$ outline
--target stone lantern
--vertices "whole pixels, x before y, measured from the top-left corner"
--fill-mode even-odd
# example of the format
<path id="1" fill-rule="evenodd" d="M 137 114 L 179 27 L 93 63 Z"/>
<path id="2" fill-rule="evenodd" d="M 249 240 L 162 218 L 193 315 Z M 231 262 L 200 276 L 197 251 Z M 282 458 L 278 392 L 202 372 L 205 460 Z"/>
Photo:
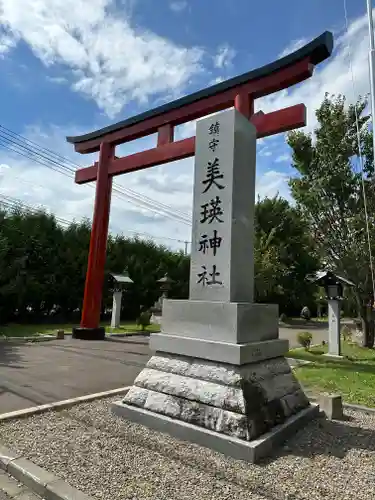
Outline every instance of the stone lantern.
<path id="1" fill-rule="evenodd" d="M 328 303 L 328 355 L 333 356 L 341 356 L 340 332 L 341 304 L 343 297 L 343 292 L 344 286 L 354 286 L 354 283 L 330 271 L 318 271 L 314 277 L 310 278 L 311 281 L 321 286 L 325 289 L 326 296 Z"/>
<path id="2" fill-rule="evenodd" d="M 169 277 L 167 273 L 160 279 L 156 281 L 159 284 L 162 294 L 151 309 L 152 315 L 151 321 L 154 323 L 160 324 L 161 320 L 163 303 L 163 300 L 168 297 L 168 293 L 171 287 L 173 280 Z"/>
<path id="3" fill-rule="evenodd" d="M 126 270 L 121 274 L 110 274 L 112 281 L 113 299 L 113 303 L 111 321 L 111 328 L 116 328 L 120 326 L 121 305 L 123 292 L 134 282 L 130 278 Z"/>
<path id="4" fill-rule="evenodd" d="M 174 281 L 168 277 L 167 272 L 163 277 L 156 282 L 159 283 L 162 294 L 161 298 L 160 300 L 162 305 L 163 299 L 167 298 L 168 294 L 169 291 L 173 282 Z"/>

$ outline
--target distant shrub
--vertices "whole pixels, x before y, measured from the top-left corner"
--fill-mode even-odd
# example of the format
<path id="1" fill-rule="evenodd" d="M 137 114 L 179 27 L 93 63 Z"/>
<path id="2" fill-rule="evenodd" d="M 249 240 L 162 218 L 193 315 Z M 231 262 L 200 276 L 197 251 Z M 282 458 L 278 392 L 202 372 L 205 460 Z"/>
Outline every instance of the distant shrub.
<path id="1" fill-rule="evenodd" d="M 350 342 L 352 339 L 352 333 L 351 329 L 347 326 L 345 325 L 341 330 L 341 335 L 344 341 L 346 342 Z"/>
<path id="2" fill-rule="evenodd" d="M 137 324 L 141 326 L 142 331 L 143 331 L 147 328 L 146 327 L 150 325 L 151 319 L 151 315 L 152 315 L 151 311 L 147 310 L 148 311 L 143 311 L 140 315 L 137 321 Z"/>
<path id="3" fill-rule="evenodd" d="M 297 336 L 297 340 L 300 345 L 306 349 L 307 349 L 310 347 L 312 339 L 312 334 L 309 332 L 299 332 Z"/>

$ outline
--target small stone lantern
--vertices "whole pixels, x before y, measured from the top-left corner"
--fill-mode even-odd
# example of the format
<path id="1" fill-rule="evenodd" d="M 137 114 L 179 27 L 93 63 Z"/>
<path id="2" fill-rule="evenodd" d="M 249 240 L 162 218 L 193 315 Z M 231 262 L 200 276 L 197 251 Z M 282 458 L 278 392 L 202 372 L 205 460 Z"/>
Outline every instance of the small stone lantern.
<path id="1" fill-rule="evenodd" d="M 163 303 L 163 300 L 168 297 L 168 293 L 173 282 L 174 281 L 170 278 L 167 273 L 160 279 L 156 281 L 160 286 L 160 290 L 162 294 L 151 309 L 152 315 L 151 321 L 154 323 L 160 324 L 161 320 Z"/>
<path id="2" fill-rule="evenodd" d="M 168 293 L 173 282 L 173 280 L 169 278 L 170 277 L 166 274 L 156 282 L 160 284 L 160 289 L 162 292 L 161 303 L 164 298 L 167 298 L 168 294 Z"/>
<path id="3" fill-rule="evenodd" d="M 111 328 L 116 328 L 120 326 L 121 305 L 123 292 L 134 282 L 130 278 L 126 270 L 121 274 L 110 274 L 112 281 L 113 299 L 113 303 L 111 321 Z"/>
<path id="4" fill-rule="evenodd" d="M 308 279 L 313 282 L 325 288 L 326 296 L 328 303 L 328 330 L 329 334 L 328 339 L 328 355 L 333 356 L 341 356 L 340 332 L 341 304 L 343 297 L 343 290 L 344 286 L 354 286 L 354 283 L 330 271 L 318 271 L 314 277 Z"/>

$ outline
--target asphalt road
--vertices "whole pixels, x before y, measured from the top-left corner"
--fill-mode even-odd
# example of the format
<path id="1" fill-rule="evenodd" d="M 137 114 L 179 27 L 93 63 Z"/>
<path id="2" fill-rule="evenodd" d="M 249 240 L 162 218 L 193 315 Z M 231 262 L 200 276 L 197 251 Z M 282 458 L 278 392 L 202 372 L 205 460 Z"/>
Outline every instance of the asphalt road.
<path id="1" fill-rule="evenodd" d="M 319 327 L 310 328 L 309 326 L 302 326 L 295 327 L 291 328 L 285 328 L 279 327 L 279 338 L 288 339 L 290 348 L 300 347 L 297 341 L 297 336 L 299 332 L 304 331 L 308 331 L 312 333 L 312 344 L 321 344 L 323 340 L 328 341 L 328 331 L 326 327 L 319 328 Z"/>
<path id="2" fill-rule="evenodd" d="M 151 354 L 146 337 L 131 337 L 112 342 L 108 341 L 88 342 L 67 338 L 60 340 L 31 344 L 0 343 L 0 414 L 28 407 L 71 398 L 131 385 L 138 374 L 147 362 Z M 298 346 L 296 339 L 298 332 L 309 328 L 297 327 L 299 328 L 279 328 L 279 337 L 289 339 L 291 348 Z M 328 338 L 325 327 L 311 329 L 313 336 L 313 343 L 320 343 Z"/>
<path id="3" fill-rule="evenodd" d="M 86 342 L 67 338 L 62 340 L 31 344 L 18 344 L 6 343 L 0 344 L 0 413 L 3 413 L 33 406 L 131 385 L 134 380 L 149 358 L 148 338 L 131 337 L 118 342 L 101 341 L 95 342 Z"/>

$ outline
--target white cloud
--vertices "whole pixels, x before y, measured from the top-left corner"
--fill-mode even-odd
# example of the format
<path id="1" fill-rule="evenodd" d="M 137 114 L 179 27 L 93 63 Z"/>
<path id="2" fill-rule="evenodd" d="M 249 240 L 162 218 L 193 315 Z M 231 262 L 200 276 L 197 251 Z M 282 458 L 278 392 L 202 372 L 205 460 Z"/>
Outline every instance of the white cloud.
<path id="1" fill-rule="evenodd" d="M 51 82 L 53 83 L 60 84 L 65 84 L 69 83 L 67 79 L 63 77 L 51 77 L 47 76 L 46 79 Z"/>
<path id="2" fill-rule="evenodd" d="M 258 106 L 266 112 L 303 102 L 308 106 L 308 130 L 312 130 L 316 123 L 314 112 L 320 104 L 325 92 L 344 93 L 351 102 L 360 94 L 365 94 L 369 88 L 367 56 L 368 46 L 366 19 L 363 17 L 352 22 L 348 33 L 341 34 L 336 40 L 336 48 L 332 57 L 318 69 L 311 79 L 289 90 L 261 99 Z M 16 197 L 33 204 L 41 203 L 48 206 L 60 216 L 69 219 L 85 215 L 92 216 L 94 190 L 86 186 L 76 186 L 72 180 L 38 165 L 0 150 L 0 192 Z M 116 184 L 131 189 L 185 213 L 191 211 L 192 197 L 193 158 L 116 178 Z M 130 230 L 183 240 L 190 240 L 190 226 L 159 216 L 115 196 L 113 200 L 111 215 L 111 227 L 113 231 Z M 276 145 L 273 149 L 274 140 L 268 139 L 258 142 L 259 154 L 261 166 L 258 170 L 256 190 L 261 197 L 279 195 L 289 199 L 288 175 L 277 171 L 276 164 L 290 160 L 290 151 L 280 151 L 280 140 L 275 141 Z M 79 130 L 64 130 L 56 128 L 42 130 L 30 127 L 25 133 L 30 138 L 82 165 L 89 165 L 96 156 L 83 156 L 73 153 L 71 145 L 65 143 L 65 135 L 80 134 Z M 156 137 L 149 137 L 119 147 L 117 153 L 123 155 L 153 146 Z M 195 134 L 195 121 L 178 127 L 176 138 L 191 136 Z M 350 43 L 355 84 L 354 91 L 352 85 L 348 54 L 348 43 Z M 263 173 L 263 167 L 273 161 L 274 168 Z M 183 244 L 175 243 L 176 247 L 183 248 Z M 40 4 L 40 0 L 35 0 L 32 5 Z M 100 3 L 96 0 L 92 3 L 96 6 Z M 90 11 L 89 18 L 93 17 L 94 13 Z M 5 169 L 1 164 L 11 167 Z"/>
<path id="3" fill-rule="evenodd" d="M 279 52 L 278 58 L 281 58 L 289 54 L 294 52 L 309 42 L 309 40 L 304 38 L 300 38 L 302 39 L 293 40 L 280 54 Z"/>
<path id="4" fill-rule="evenodd" d="M 75 184 L 73 178 L 64 175 L 30 160 L 12 153 L 5 149 L 0 149 L 0 195 L 14 197 L 32 206 L 43 206 L 65 220 L 79 220 L 85 217 L 92 218 L 95 189 L 95 183 L 80 186 Z M 172 207 L 175 212 L 190 214 L 192 206 L 194 159 L 188 159 L 121 176 L 115 178 L 114 186 L 123 189 L 130 189 L 140 194 L 143 201 L 150 199 L 164 205 Z M 191 239 L 191 229 L 189 225 L 167 217 L 161 213 L 157 213 L 133 203 L 131 199 L 121 196 L 114 192 L 112 201 L 110 225 L 111 232 L 131 235 L 135 232 L 152 234 L 161 238 L 155 241 L 162 242 L 174 248 L 183 248 L 183 241 Z M 57 127 L 53 127 L 47 130 L 42 130 L 36 127 L 28 127 L 23 135 L 29 139 L 60 154 L 72 162 L 82 166 L 88 166 L 96 159 L 96 155 L 79 155 L 74 153 L 72 146 L 65 141 L 66 131 Z M 274 171 L 270 171 L 257 177 L 257 192 L 261 197 L 274 195 L 278 192 L 284 195 L 287 176 Z M 123 155 L 152 146 L 147 141 L 133 142 L 128 149 L 124 145 L 119 153 Z M 159 212 L 159 208 L 154 206 L 155 211 Z"/>
<path id="5" fill-rule="evenodd" d="M 181 12 L 187 8 L 188 2 L 185 0 L 174 0 L 176 1 L 171 1 L 169 5 L 171 10 L 175 12 Z"/>
<path id="6" fill-rule="evenodd" d="M 288 154 L 284 154 L 277 156 L 274 161 L 277 163 L 280 163 L 290 161 L 290 155 Z"/>
<path id="7" fill-rule="evenodd" d="M 220 69 L 228 67 L 231 65 L 234 58 L 236 54 L 236 51 L 227 44 L 224 44 L 219 47 L 217 52 L 215 56 L 214 57 L 214 65 L 215 67 Z"/>
<path id="8" fill-rule="evenodd" d="M 220 76 L 217 77 L 216 77 L 212 80 L 209 82 L 209 86 L 211 86 L 222 82 L 226 79 Z"/>
<path id="9" fill-rule="evenodd" d="M 10 50 L 20 40 L 26 42 L 34 53 L 47 67 L 58 64 L 64 65 L 70 69 L 73 89 L 95 100 L 99 107 L 112 117 L 119 112 L 131 99 L 143 104 L 160 94 L 178 92 L 189 83 L 192 77 L 202 71 L 201 60 L 204 54 L 200 48 L 179 46 L 170 41 L 147 30 L 132 26 L 128 10 L 116 10 L 114 0 L 92 0 L 88 9 L 86 0 L 33 0 L 26 10 L 24 0 L 0 0 L 0 25 L 8 33 L 0 38 L 0 52 Z"/>
<path id="10" fill-rule="evenodd" d="M 15 46 L 17 42 L 14 36 L 12 36 L 5 32 L 1 32 L 3 33 L 0 33 L 0 56 L 4 56 L 7 52 Z"/>
<path id="11" fill-rule="evenodd" d="M 258 154 L 259 156 L 266 157 L 272 156 L 272 151 L 269 150 L 269 145 L 268 147 L 267 145 L 258 150 Z"/>
<path id="12" fill-rule="evenodd" d="M 36 208 L 42 206 L 65 220 L 80 220 L 84 217 L 92 218 L 95 189 L 95 183 L 84 185 L 76 185 L 70 175 L 66 176 L 36 162 L 13 153 L 6 149 L 0 148 L 0 202 L 2 196 L 10 196 Z M 147 203 L 146 196 L 165 205 L 172 206 L 172 210 L 190 214 L 192 202 L 192 181 L 193 159 L 121 176 L 115 178 L 114 187 L 140 193 L 142 203 Z M 156 242 L 165 244 L 173 248 L 184 248 L 183 241 L 192 239 L 190 226 L 165 216 L 159 207 L 153 206 L 154 211 L 134 203 L 131 191 L 126 198 L 114 190 L 112 199 L 110 229 L 113 233 L 122 233 L 131 237 L 135 232 L 157 236 Z M 29 127 L 24 131 L 23 136 L 63 156 L 72 162 L 81 166 L 90 166 L 98 155 L 81 155 L 74 153 L 72 146 L 64 140 L 68 131 L 57 127 L 42 130 L 37 127 Z M 126 155 L 141 149 L 151 147 L 150 138 L 134 142 L 127 147 L 123 146 L 119 154 Z M 80 134 L 82 130 L 69 130 L 69 133 Z M 56 169 L 56 164 L 51 165 Z"/>
<path id="13" fill-rule="evenodd" d="M 315 111 L 320 105 L 326 92 L 333 94 L 342 94 L 346 96 L 349 103 L 353 102 L 361 95 L 365 95 L 369 90 L 368 50 L 369 44 L 366 16 L 363 16 L 351 22 L 348 32 L 343 32 L 335 38 L 335 49 L 333 54 L 328 60 L 317 67 L 313 76 L 308 80 L 285 91 L 271 95 L 256 101 L 257 109 L 261 109 L 265 112 L 272 111 L 303 102 L 307 107 L 307 130 L 312 131 L 317 123 Z M 350 63 L 352 64 L 354 79 L 353 85 Z"/>
<path id="14" fill-rule="evenodd" d="M 257 178 L 256 188 L 257 194 L 260 198 L 269 197 L 273 197 L 277 195 L 290 200 L 290 190 L 288 184 L 289 175 L 273 170 L 269 170 L 260 177 Z"/>

